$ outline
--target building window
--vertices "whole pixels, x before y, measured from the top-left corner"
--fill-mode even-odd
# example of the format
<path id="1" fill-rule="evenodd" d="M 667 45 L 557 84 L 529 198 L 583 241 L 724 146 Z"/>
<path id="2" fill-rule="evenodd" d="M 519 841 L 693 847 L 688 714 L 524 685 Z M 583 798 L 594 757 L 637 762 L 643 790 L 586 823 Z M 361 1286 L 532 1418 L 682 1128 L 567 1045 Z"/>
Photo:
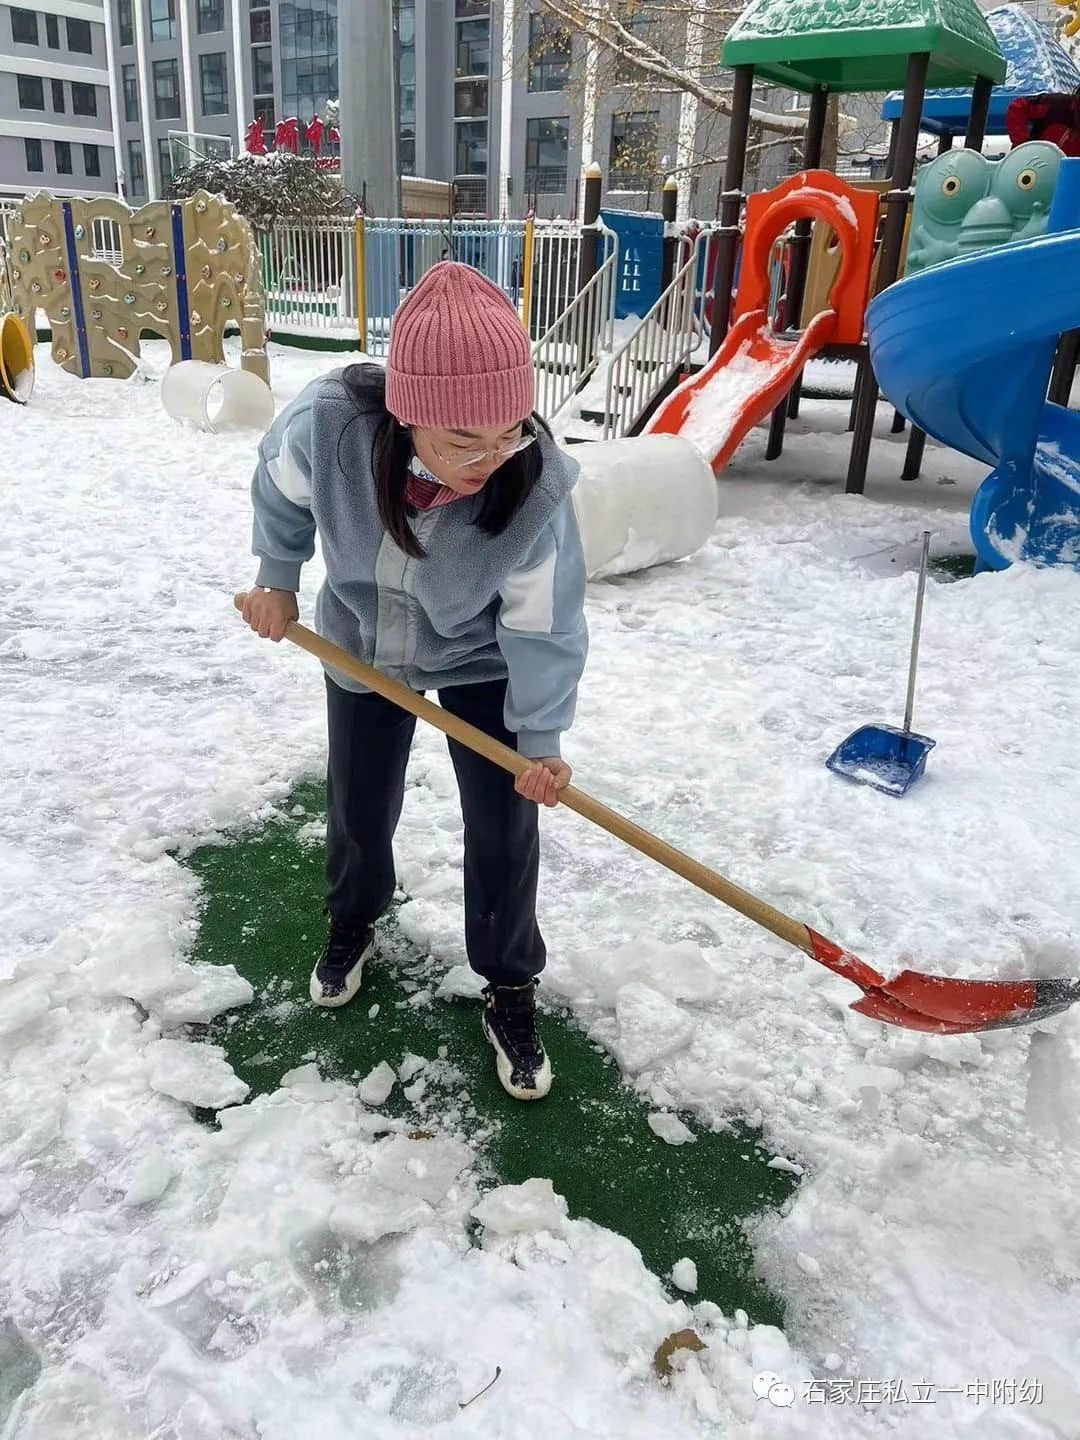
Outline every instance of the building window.
<path id="1" fill-rule="evenodd" d="M 272 39 L 272 24 L 271 11 L 269 9 L 252 12 L 249 18 L 250 40 L 252 44 L 269 44 Z"/>
<path id="2" fill-rule="evenodd" d="M 199 34 L 217 33 L 224 30 L 224 0 L 198 0 L 197 27 Z"/>
<path id="3" fill-rule="evenodd" d="M 122 69 L 122 84 L 124 101 L 125 121 L 130 122 L 137 122 L 139 118 L 139 103 L 137 69 L 135 64 L 123 64 Z"/>
<path id="4" fill-rule="evenodd" d="M 40 139 L 26 137 L 24 141 L 26 164 L 26 168 L 29 173 L 43 173 L 44 169 L 42 143 Z"/>
<path id="5" fill-rule="evenodd" d="M 132 0 L 119 0 L 118 7 L 119 42 L 121 46 L 129 46 L 134 44 L 134 27 L 132 7 Z"/>
<path id="6" fill-rule="evenodd" d="M 416 171 L 416 96 L 415 73 L 415 0 L 396 0 L 398 68 L 398 160 L 402 175 L 414 175 Z"/>
<path id="7" fill-rule="evenodd" d="M 456 174 L 460 176 L 471 175 L 485 175 L 487 171 L 488 127 L 487 121 L 470 121 L 456 124 Z"/>
<path id="8" fill-rule="evenodd" d="M 91 27 L 90 22 L 85 20 L 68 18 L 66 21 L 67 45 L 68 50 L 76 53 L 89 54 L 93 52 Z"/>
<path id="9" fill-rule="evenodd" d="M 97 104 L 96 87 L 92 84 L 72 82 L 72 113 L 81 116 L 97 116 Z"/>
<path id="10" fill-rule="evenodd" d="M 94 178 L 99 178 L 101 174 L 99 149 L 97 145 L 89 144 L 84 144 L 83 148 L 84 162 L 84 172 L 87 177 Z"/>
<path id="11" fill-rule="evenodd" d="M 170 142 L 167 138 L 162 137 L 158 139 L 157 143 L 160 183 L 163 188 L 171 182 L 174 172 Z"/>
<path id="12" fill-rule="evenodd" d="M 529 60 L 528 87 L 530 92 L 558 91 L 566 88 L 569 78 L 571 54 L 571 33 L 560 25 L 554 16 L 545 12 L 530 14 L 528 54 Z"/>
<path id="13" fill-rule="evenodd" d="M 262 127 L 267 144 L 271 142 L 275 127 L 275 109 L 273 97 L 262 97 L 254 100 L 253 105 L 254 118 L 259 121 Z"/>
<path id="14" fill-rule="evenodd" d="M 329 6 L 310 0 L 308 4 L 282 5 L 278 15 L 278 40 L 281 56 L 281 82 L 284 115 L 297 115 L 303 123 L 325 112 L 328 100 L 338 96 L 337 33 L 336 6 Z"/>
<path id="15" fill-rule="evenodd" d="M 538 118 L 527 120 L 525 185 L 527 195 L 561 193 L 566 192 L 569 145 L 569 118 Z"/>
<path id="16" fill-rule="evenodd" d="M 177 32 L 175 10 L 175 0 L 149 0 L 151 40 L 158 41 L 175 39 Z"/>
<path id="17" fill-rule="evenodd" d="M 274 88 L 273 79 L 273 52 L 270 46 L 252 48 L 253 94 L 265 94 L 272 93 Z"/>
<path id="18" fill-rule="evenodd" d="M 71 146 L 69 142 L 56 140 L 54 144 L 56 172 L 59 175 L 71 175 L 73 171 Z"/>
<path id="19" fill-rule="evenodd" d="M 486 117 L 488 113 L 488 79 L 457 82 L 455 86 L 455 117 L 467 119 L 477 117 Z"/>
<path id="20" fill-rule="evenodd" d="M 228 113 L 229 106 L 226 55 L 223 51 L 200 55 L 200 70 L 202 109 L 204 116 L 214 116 Z"/>
<path id="21" fill-rule="evenodd" d="M 18 99 L 20 109 L 44 111 L 45 107 L 43 79 L 36 76 L 19 75 L 17 79 Z"/>
<path id="22" fill-rule="evenodd" d="M 46 16 L 46 34 L 48 49 L 60 49 L 59 26 L 57 16 L 50 14 Z"/>
<path id="23" fill-rule="evenodd" d="M 488 74 L 490 63 L 490 20 L 470 20 L 457 25 L 456 76 L 462 78 Z"/>
<path id="24" fill-rule="evenodd" d="M 144 156 L 142 142 L 138 140 L 130 140 L 128 144 L 128 191 L 131 196 L 136 197 L 146 195 L 146 190 Z"/>
<path id="25" fill-rule="evenodd" d="M 656 110 L 615 113 L 612 118 L 609 185 L 612 190 L 647 190 L 656 170 L 660 112 Z"/>
<path id="26" fill-rule="evenodd" d="M 180 118 L 180 90 L 178 61 L 174 59 L 153 62 L 153 80 L 155 103 L 155 114 L 158 119 Z"/>
<path id="27" fill-rule="evenodd" d="M 52 104 L 52 108 L 55 113 L 64 113 L 66 109 L 64 86 L 63 81 L 58 79 L 51 80 Z"/>
<path id="28" fill-rule="evenodd" d="M 455 0 L 455 15 L 458 20 L 478 16 L 490 17 L 490 0 Z"/>
<path id="29" fill-rule="evenodd" d="M 37 46 L 39 42 L 37 12 L 26 9 L 11 7 L 11 21 L 12 39 L 14 43 Z"/>

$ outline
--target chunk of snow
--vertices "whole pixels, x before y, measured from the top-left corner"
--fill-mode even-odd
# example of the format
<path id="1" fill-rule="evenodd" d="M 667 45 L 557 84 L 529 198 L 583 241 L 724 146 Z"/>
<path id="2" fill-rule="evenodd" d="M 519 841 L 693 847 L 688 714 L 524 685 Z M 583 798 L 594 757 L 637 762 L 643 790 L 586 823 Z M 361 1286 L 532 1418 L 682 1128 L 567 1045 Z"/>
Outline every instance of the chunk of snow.
<path id="1" fill-rule="evenodd" d="M 436 998 L 441 999 L 457 998 L 480 999 L 487 981 L 465 964 L 449 967 L 435 991 Z"/>
<path id="2" fill-rule="evenodd" d="M 175 1164 L 159 1151 L 151 1150 L 137 1158 L 128 1173 L 123 1201 L 126 1206 L 140 1206 L 152 1203 L 162 1196 L 177 1172 Z"/>
<path id="3" fill-rule="evenodd" d="M 631 1074 L 635 1074 L 681 1050 L 689 1041 L 694 1031 L 694 1020 L 659 992 L 646 985 L 635 982 L 621 987 L 616 995 L 615 1010 L 618 1032 L 614 1051 L 622 1066 Z"/>
<path id="4" fill-rule="evenodd" d="M 361 1082 L 359 1088 L 359 1098 L 366 1106 L 382 1106 L 389 1097 L 397 1078 L 394 1069 L 384 1060 L 375 1066 Z"/>
<path id="5" fill-rule="evenodd" d="M 500 1236 L 548 1230 L 558 1233 L 564 1229 L 568 1211 L 566 1199 L 554 1190 L 552 1180 L 545 1178 L 532 1178 L 520 1184 L 500 1186 L 487 1192 L 471 1212 L 489 1234 Z"/>
<path id="6" fill-rule="evenodd" d="M 820 1264 L 812 1255 L 799 1251 L 795 1257 L 797 1266 L 803 1273 L 812 1278 L 820 1279 L 822 1275 L 822 1269 Z"/>
<path id="7" fill-rule="evenodd" d="M 697 1291 L 698 1281 L 697 1265 L 690 1259 L 684 1256 L 673 1265 L 671 1273 L 672 1280 L 676 1287 L 685 1292 L 690 1293 Z"/>
<path id="8" fill-rule="evenodd" d="M 433 1213 L 431 1205 L 417 1195 L 405 1196 L 398 1192 L 365 1181 L 346 1191 L 345 1195 L 331 1209 L 328 1220 L 331 1230 L 345 1238 L 370 1244 L 385 1235 L 404 1233 L 429 1220 Z"/>
<path id="9" fill-rule="evenodd" d="M 28 1027 L 50 1010 L 49 988 L 47 982 L 37 976 L 0 983 L 0 1035 L 11 1035 Z"/>
<path id="10" fill-rule="evenodd" d="M 194 1023 L 206 1024 L 225 1011 L 252 1003 L 254 991 L 250 983 L 238 973 L 232 964 L 184 966 L 191 979 L 191 984 L 181 989 L 156 997 L 146 1006 L 165 1027 Z"/>
<path id="11" fill-rule="evenodd" d="M 649 1113 L 648 1124 L 653 1133 L 670 1145 L 679 1145 L 696 1142 L 696 1137 L 677 1115 L 663 1111 Z"/>
<path id="12" fill-rule="evenodd" d="M 150 1066 L 149 1083 L 152 1089 L 177 1100 L 203 1108 L 217 1109 L 239 1103 L 247 1096 L 249 1087 L 235 1074 L 225 1057 L 224 1048 L 215 1045 L 176 1039 L 160 1039 L 146 1046 L 146 1055 Z"/>
<path id="13" fill-rule="evenodd" d="M 433 1206 L 442 1200 L 458 1175 L 472 1160 L 472 1151 L 464 1143 L 449 1137 L 436 1137 L 424 1140 L 414 1139 L 398 1134 L 379 1145 L 371 1172 L 375 1180 L 386 1189 L 419 1196 Z"/>
<path id="14" fill-rule="evenodd" d="M 613 1006 L 620 987 L 636 981 L 645 984 L 674 1000 L 705 1002 L 716 997 L 720 990 L 720 982 L 698 945 L 689 941 L 670 943 L 642 940 L 616 948 L 587 950 L 569 957 L 550 982 L 552 987 L 573 1000 L 593 1000 L 605 1006 Z"/>

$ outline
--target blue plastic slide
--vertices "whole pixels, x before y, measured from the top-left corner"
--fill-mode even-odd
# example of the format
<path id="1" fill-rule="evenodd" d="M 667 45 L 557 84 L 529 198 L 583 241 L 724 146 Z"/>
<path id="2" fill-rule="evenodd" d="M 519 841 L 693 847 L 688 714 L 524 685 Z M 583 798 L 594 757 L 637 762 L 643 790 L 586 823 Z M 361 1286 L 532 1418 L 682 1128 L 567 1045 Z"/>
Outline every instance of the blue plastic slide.
<path id="1" fill-rule="evenodd" d="M 1045 400 L 1058 337 L 1080 323 L 1080 160 L 1063 161 L 1045 236 L 1000 246 L 939 264 L 891 286 L 871 303 L 867 316 L 871 360 L 882 392 L 895 407 L 937 440 L 994 468 L 975 495 L 969 522 L 981 568 L 1004 569 L 1015 560 L 1080 567 L 1080 415 Z"/>

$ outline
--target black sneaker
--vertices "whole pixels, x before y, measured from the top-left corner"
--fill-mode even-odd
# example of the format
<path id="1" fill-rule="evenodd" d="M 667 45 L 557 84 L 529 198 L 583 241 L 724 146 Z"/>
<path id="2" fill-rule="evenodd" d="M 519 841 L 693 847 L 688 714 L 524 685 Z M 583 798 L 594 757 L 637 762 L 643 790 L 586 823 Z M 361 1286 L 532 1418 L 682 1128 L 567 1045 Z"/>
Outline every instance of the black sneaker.
<path id="1" fill-rule="evenodd" d="M 311 998 L 316 1005 L 327 1007 L 339 1007 L 348 1003 L 361 987 L 363 966 L 373 950 L 373 926 L 357 927 L 331 920 L 330 931 L 325 948 L 311 975 L 310 988 Z"/>
<path id="2" fill-rule="evenodd" d="M 531 981 L 522 986 L 488 986 L 484 989 L 485 1003 L 482 1016 L 484 1034 L 495 1049 L 498 1078 L 508 1094 L 519 1100 L 539 1099 L 547 1095 L 552 1085 L 552 1070 L 536 1027 L 536 981 Z"/>

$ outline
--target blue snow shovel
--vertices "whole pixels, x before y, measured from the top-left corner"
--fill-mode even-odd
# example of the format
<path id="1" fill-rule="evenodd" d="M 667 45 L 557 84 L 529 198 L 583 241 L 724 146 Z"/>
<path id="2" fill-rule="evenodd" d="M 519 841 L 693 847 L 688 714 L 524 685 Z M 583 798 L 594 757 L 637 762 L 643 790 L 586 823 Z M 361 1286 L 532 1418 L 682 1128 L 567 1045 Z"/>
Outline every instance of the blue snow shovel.
<path id="1" fill-rule="evenodd" d="M 910 657 L 904 729 L 883 725 L 865 725 L 854 731 L 835 749 L 826 762 L 829 769 L 856 783 L 865 784 L 898 798 L 904 795 L 923 773 L 928 754 L 936 742 L 932 739 L 912 732 L 911 727 L 915 682 L 931 533 L 924 532 Z"/>

